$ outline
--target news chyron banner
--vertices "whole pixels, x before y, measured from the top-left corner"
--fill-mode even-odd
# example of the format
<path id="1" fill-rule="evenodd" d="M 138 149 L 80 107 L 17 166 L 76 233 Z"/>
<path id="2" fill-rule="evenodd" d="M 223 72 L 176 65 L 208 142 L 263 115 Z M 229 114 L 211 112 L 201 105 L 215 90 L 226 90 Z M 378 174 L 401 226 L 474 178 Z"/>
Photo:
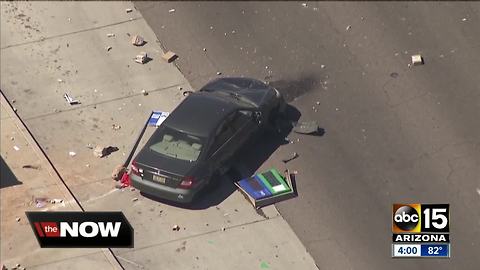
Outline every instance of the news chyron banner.
<path id="1" fill-rule="evenodd" d="M 131 248 L 134 244 L 133 238 L 134 232 L 132 227 L 122 212 L 90 212 L 72 211 L 70 212 L 26 212 L 26 215 L 31 225 L 33 231 L 39 243 L 40 247 L 45 248 L 115 248 L 124 247 Z"/>
<path id="2" fill-rule="evenodd" d="M 450 240 L 449 236 L 450 224 L 450 211 L 449 204 L 393 204 L 392 213 L 392 257 L 397 258 L 427 257 L 430 258 L 450 258 Z"/>

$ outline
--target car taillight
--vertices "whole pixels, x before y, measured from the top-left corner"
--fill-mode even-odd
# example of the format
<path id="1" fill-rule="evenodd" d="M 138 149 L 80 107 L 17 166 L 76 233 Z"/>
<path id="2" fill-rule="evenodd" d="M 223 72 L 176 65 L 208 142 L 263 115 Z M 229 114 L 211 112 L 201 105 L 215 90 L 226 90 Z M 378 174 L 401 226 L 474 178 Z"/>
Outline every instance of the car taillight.
<path id="1" fill-rule="evenodd" d="M 140 172 L 137 164 L 135 160 L 134 160 L 131 165 L 131 172 L 134 174 L 138 176 L 140 176 Z"/>
<path id="2" fill-rule="evenodd" d="M 180 184 L 180 188 L 189 189 L 193 187 L 197 181 L 193 176 L 185 176 Z"/>

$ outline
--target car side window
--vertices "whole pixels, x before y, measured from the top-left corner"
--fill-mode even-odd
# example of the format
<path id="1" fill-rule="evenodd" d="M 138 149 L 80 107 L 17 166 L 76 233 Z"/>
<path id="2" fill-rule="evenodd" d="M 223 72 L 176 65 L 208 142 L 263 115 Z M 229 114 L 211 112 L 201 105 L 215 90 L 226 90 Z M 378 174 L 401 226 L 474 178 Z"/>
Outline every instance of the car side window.
<path id="1" fill-rule="evenodd" d="M 233 120 L 232 118 L 231 125 L 235 130 L 236 131 L 241 130 L 248 122 L 253 121 L 252 112 L 253 111 L 243 110 L 239 110 L 238 113 L 237 111 Z"/>
<path id="2" fill-rule="evenodd" d="M 227 117 L 223 123 L 221 124 L 217 130 L 214 140 L 210 149 L 210 155 L 214 154 L 217 150 L 221 147 L 234 135 L 234 131 L 231 125 L 230 125 L 232 117 Z"/>

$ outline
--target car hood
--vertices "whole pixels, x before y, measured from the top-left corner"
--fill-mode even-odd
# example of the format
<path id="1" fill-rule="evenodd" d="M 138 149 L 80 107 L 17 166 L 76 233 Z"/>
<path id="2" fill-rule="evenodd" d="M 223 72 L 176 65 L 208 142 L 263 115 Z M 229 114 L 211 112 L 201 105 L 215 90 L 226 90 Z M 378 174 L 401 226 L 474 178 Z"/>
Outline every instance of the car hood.
<path id="1" fill-rule="evenodd" d="M 255 79 L 245 78 L 221 78 L 213 81 L 204 86 L 200 91 L 211 92 L 215 92 L 220 91 L 237 93 L 249 99 L 258 106 L 260 106 L 275 96 L 275 92 L 271 87 L 260 81 Z"/>

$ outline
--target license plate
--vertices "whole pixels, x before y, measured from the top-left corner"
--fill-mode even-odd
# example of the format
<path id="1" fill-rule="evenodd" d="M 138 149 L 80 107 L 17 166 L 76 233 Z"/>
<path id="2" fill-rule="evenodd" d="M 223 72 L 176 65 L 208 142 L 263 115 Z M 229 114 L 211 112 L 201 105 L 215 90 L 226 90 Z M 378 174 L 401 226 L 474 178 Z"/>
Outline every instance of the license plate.
<path id="1" fill-rule="evenodd" d="M 160 183 L 165 184 L 166 178 L 158 175 L 153 175 L 153 180 Z"/>

